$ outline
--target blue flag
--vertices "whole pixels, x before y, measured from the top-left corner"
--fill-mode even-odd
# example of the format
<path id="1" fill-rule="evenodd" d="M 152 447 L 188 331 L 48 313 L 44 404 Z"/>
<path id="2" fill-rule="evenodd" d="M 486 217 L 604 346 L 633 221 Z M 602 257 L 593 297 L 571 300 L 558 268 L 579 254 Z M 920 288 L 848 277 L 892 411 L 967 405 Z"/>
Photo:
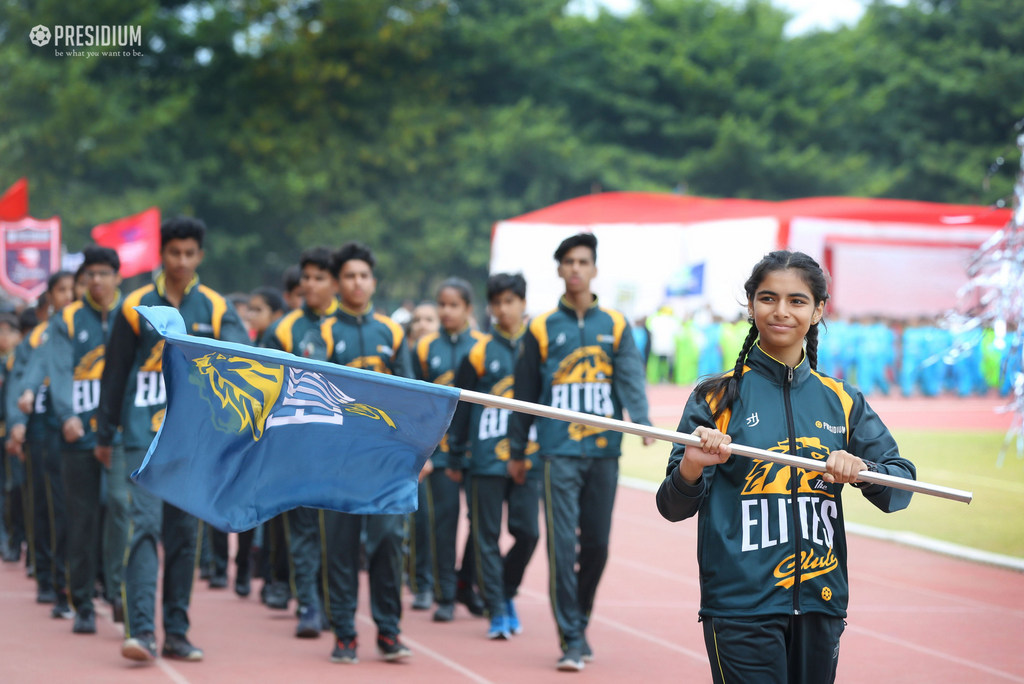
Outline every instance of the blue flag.
<path id="1" fill-rule="evenodd" d="M 416 509 L 418 473 L 447 430 L 459 397 L 458 389 L 296 357 L 283 352 L 190 336 L 178 311 L 169 307 L 136 307 L 143 317 L 164 337 L 163 370 L 167 392 L 165 419 L 140 468 L 130 475 L 142 488 L 224 531 L 248 530 L 284 511 L 303 506 L 360 514 L 408 513 Z"/>

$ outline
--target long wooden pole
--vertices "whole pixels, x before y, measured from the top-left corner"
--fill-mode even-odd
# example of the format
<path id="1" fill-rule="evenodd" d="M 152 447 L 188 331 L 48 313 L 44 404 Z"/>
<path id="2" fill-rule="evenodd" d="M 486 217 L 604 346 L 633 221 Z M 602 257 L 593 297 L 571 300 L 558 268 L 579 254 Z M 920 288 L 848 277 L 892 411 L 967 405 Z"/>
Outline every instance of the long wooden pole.
<path id="1" fill-rule="evenodd" d="M 460 390 L 460 400 L 476 404 L 526 413 L 537 416 L 582 424 L 690 446 L 700 446 L 700 440 L 692 435 L 637 424 L 605 417 L 562 409 L 468 390 Z M 866 470 L 858 474 L 859 480 L 970 504 L 974 496 L 971 492 Z M 733 443 L 731 447 L 734 454 L 817 472 L 826 472 L 824 462 Z"/>

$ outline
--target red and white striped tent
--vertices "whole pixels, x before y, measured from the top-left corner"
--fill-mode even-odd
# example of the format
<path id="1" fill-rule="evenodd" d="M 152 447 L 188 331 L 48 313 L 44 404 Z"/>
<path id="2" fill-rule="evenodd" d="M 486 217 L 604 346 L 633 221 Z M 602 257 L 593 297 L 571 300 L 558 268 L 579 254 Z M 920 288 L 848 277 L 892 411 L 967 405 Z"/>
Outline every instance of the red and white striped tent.
<path id="1" fill-rule="evenodd" d="M 713 199 L 667 194 L 616 192 L 583 196 L 494 224 L 492 232 L 491 272 L 522 272 L 527 280 L 530 313 L 548 310 L 563 290 L 552 256 L 561 239 L 579 232 L 593 232 L 598 238 L 598 276 L 593 287 L 602 300 L 633 318 L 649 314 L 667 302 L 680 313 L 706 307 L 728 318 L 746 308 L 741 286 L 755 263 L 766 253 L 779 247 L 806 252 L 820 262 L 831 275 L 832 313 L 847 316 L 874 314 L 898 317 L 940 313 L 956 305 L 958 289 L 967 281 L 966 265 L 972 252 L 1010 220 L 1010 209 L 885 199 L 826 197 L 775 202 L 737 199 Z"/>

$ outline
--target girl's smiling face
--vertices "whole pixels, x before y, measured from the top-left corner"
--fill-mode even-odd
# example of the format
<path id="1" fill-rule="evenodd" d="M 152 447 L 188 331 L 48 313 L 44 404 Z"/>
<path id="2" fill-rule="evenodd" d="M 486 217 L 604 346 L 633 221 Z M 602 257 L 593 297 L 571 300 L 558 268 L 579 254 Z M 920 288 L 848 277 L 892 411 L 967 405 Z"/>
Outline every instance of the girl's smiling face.
<path id="1" fill-rule="evenodd" d="M 793 269 L 769 271 L 755 290 L 754 296 L 747 304 L 758 330 L 760 346 L 766 353 L 790 366 L 796 366 L 802 358 L 804 339 L 811 325 L 818 322 L 823 314 L 824 302 L 815 303 L 811 289 L 804 281 L 799 270 Z"/>

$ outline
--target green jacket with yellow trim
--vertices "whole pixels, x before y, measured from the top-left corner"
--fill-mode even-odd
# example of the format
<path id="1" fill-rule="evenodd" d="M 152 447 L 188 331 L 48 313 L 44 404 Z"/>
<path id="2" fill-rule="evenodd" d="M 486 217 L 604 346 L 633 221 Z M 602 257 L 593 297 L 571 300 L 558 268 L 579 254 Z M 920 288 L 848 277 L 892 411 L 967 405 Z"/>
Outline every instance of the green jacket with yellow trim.
<path id="1" fill-rule="evenodd" d="M 624 406 L 634 423 L 649 425 L 643 362 L 626 319 L 620 312 L 600 307 L 596 298 L 581 318 L 563 296 L 557 308 L 533 319 L 523 340 L 523 348 L 516 365 L 514 379 L 514 399 L 622 420 Z M 511 459 L 524 459 L 530 427 L 536 419 L 540 453 L 544 456 L 595 457 L 602 458 L 621 456 L 621 433 L 548 418 L 535 418 L 528 414 L 517 412 L 511 416 L 509 428 Z"/>
<path id="2" fill-rule="evenodd" d="M 410 354 L 407 346 L 404 342 L 404 330 L 387 316 L 375 311 L 371 304 L 363 313 L 355 313 L 339 304 L 335 313 L 321 324 L 321 336 L 328 354 L 327 360 L 333 363 L 408 378 L 412 377 Z"/>
<path id="3" fill-rule="evenodd" d="M 451 467 L 455 469 L 467 469 L 472 475 L 501 476 L 507 475 L 507 463 L 510 457 L 508 434 L 508 422 L 512 411 L 468 402 L 459 402 L 448 433 Z M 525 324 L 515 336 L 509 336 L 497 330 L 477 342 L 460 365 L 454 383 L 459 388 L 511 398 L 513 394 L 514 367 L 526 328 Z M 533 455 L 539 447 L 534 439 L 527 450 L 527 456 Z M 527 468 L 535 470 L 532 458 Z"/>
<path id="4" fill-rule="evenodd" d="M 48 346 L 51 330 L 51 319 L 37 324 L 22 340 L 7 359 L 8 375 L 4 390 L 4 398 L 7 430 L 18 424 L 26 425 L 26 440 L 42 440 L 48 430 L 59 429 L 60 425 L 54 413 L 50 396 L 50 381 L 47 374 L 43 350 Z M 18 399 L 25 389 L 31 389 L 35 395 L 32 413 L 26 416 L 17 406 Z"/>
<path id="5" fill-rule="evenodd" d="M 106 346 L 112 329 L 112 320 L 121 303 L 121 296 L 119 292 L 113 304 L 105 311 L 87 296 L 67 306 L 53 319 L 49 342 L 42 349 L 50 385 L 51 402 L 59 425 L 74 416 L 80 417 L 85 435 L 72 445 L 74 449 L 91 450 L 96 444 L 96 412 L 99 406 L 100 381 L 105 363 Z"/>
<path id="6" fill-rule="evenodd" d="M 483 333 L 468 327 L 459 333 L 451 334 L 441 331 L 424 336 L 417 343 L 414 362 L 416 378 L 425 381 L 448 386 L 454 386 L 455 375 L 462 361 L 476 343 L 487 336 Z M 447 468 L 452 467 L 449 455 L 447 435 L 446 434 L 431 457 L 434 468 Z"/>
<path id="7" fill-rule="evenodd" d="M 112 443 L 118 427 L 123 427 L 125 448 L 147 448 L 162 423 L 166 401 L 166 393 L 162 371 L 163 340 L 153 327 L 135 311 L 134 306 L 173 306 L 167 297 L 162 273 L 155 283 L 139 288 L 125 297 L 113 320 L 101 380 L 100 406 L 97 415 L 97 444 L 105 446 Z M 219 293 L 199 283 L 198 277 L 194 277 L 186 290 L 178 309 L 185 323 L 188 334 L 249 345 L 249 338 L 233 305 Z"/>
<path id="8" fill-rule="evenodd" d="M 337 300 L 333 300 L 324 311 L 317 311 L 305 305 L 286 314 L 276 322 L 263 335 L 263 346 L 280 350 L 315 360 L 326 361 L 329 353 L 325 346 L 321 331 L 323 324 L 340 310 Z"/>
<path id="9" fill-rule="evenodd" d="M 826 483 L 818 472 L 733 455 L 726 463 L 705 468 L 697 483 L 688 486 L 677 470 L 686 447 L 676 444 L 668 461 L 667 476 L 656 495 L 659 512 L 673 522 L 698 514 L 698 558 L 701 588 L 701 615 L 724 617 L 745 617 L 815 612 L 845 618 L 848 601 L 847 549 L 841 496 L 843 485 Z M 735 403 L 715 421 L 708 397 L 690 395 L 677 431 L 690 434 L 699 426 L 714 427 L 730 435 L 735 443 L 822 461 L 840 448 L 865 460 L 873 471 L 914 479 L 916 471 L 912 463 L 900 456 L 892 435 L 856 388 L 811 370 L 806 358 L 792 369 L 754 346 L 748 356 Z M 911 493 L 871 483 L 860 490 L 875 506 L 888 513 L 908 506 Z"/>

